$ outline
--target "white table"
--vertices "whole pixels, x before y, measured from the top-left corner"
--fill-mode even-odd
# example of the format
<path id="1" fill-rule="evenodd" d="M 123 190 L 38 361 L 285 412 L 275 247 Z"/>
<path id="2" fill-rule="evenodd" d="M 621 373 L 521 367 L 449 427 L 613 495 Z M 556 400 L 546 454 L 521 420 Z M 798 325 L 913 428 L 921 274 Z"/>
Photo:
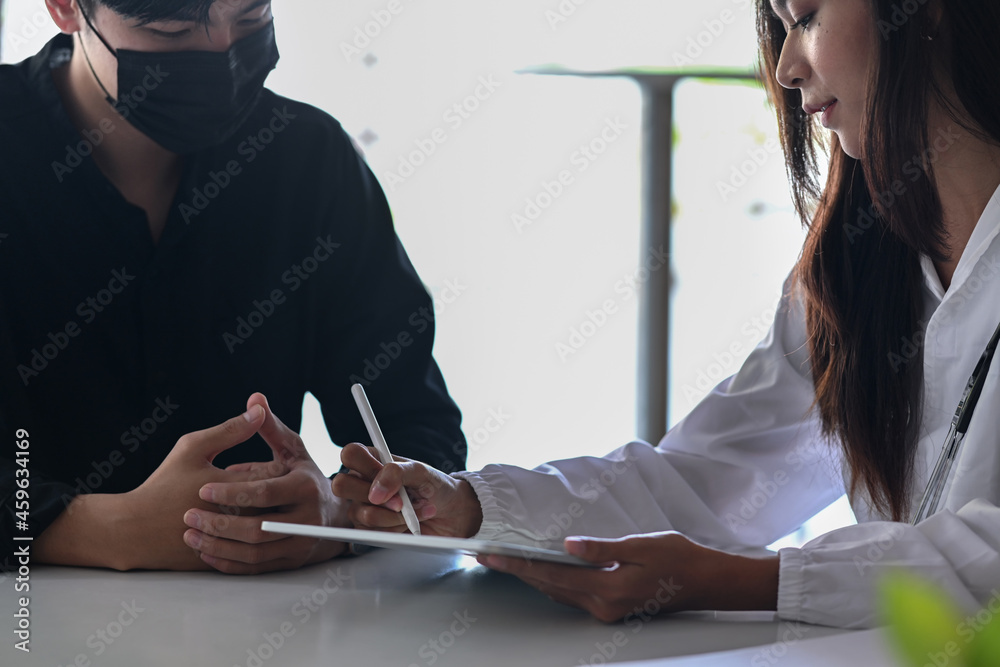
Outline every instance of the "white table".
<path id="1" fill-rule="evenodd" d="M 904 663 L 899 662 L 883 629 L 879 628 L 858 632 L 845 633 L 828 637 L 799 640 L 791 633 L 786 643 L 724 652 L 638 662 L 618 663 L 630 667 L 740 667 L 775 666 L 779 664 L 783 667 L 898 667 Z"/>
<path id="2" fill-rule="evenodd" d="M 398 666 L 410 667 L 554 665 L 573 666 L 709 652 L 781 642 L 791 629 L 804 640 L 838 633 L 835 629 L 777 623 L 771 614 L 700 613 L 658 617 L 646 623 L 605 625 L 576 610 L 555 603 L 512 577 L 488 571 L 467 558 L 385 550 L 354 559 L 340 559 L 296 571 L 244 578 L 211 573 L 131 572 L 36 566 L 30 571 L 31 654 L 16 650 L 13 626 L 18 594 L 10 575 L 0 582 L 0 663 L 3 667 L 80 665 L 142 667 Z"/>

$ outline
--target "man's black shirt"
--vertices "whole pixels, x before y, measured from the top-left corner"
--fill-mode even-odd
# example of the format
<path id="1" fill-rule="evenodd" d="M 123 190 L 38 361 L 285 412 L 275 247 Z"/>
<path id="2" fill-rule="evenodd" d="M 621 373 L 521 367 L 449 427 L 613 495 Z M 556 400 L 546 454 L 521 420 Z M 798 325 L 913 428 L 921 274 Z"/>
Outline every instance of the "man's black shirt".
<path id="1" fill-rule="evenodd" d="M 265 90 L 250 120 L 225 144 L 183 159 L 183 176 L 160 241 L 154 244 L 144 210 L 128 202 L 96 166 L 90 154 L 116 127 L 110 123 L 80 132 L 69 122 L 50 70 L 69 61 L 73 38 L 59 34 L 34 58 L 0 69 L 0 497 L 3 503 L 3 543 L 15 534 L 38 536 L 80 492 L 121 493 L 137 487 L 151 474 L 182 435 L 215 425 L 241 413 L 253 391 L 265 392 L 273 411 L 292 429 L 299 430 L 304 392 L 310 391 L 320 400 L 327 428 L 336 444 L 369 440 L 350 393 L 352 382 L 363 381 L 394 452 L 450 471 L 464 468 L 466 449 L 458 411 L 431 356 L 434 331 L 432 302 L 397 239 L 383 192 L 340 125 L 326 113 Z M 15 530 L 15 431 L 29 433 L 31 530 Z M 259 436 L 219 456 L 216 465 L 272 459 L 268 446 Z"/>

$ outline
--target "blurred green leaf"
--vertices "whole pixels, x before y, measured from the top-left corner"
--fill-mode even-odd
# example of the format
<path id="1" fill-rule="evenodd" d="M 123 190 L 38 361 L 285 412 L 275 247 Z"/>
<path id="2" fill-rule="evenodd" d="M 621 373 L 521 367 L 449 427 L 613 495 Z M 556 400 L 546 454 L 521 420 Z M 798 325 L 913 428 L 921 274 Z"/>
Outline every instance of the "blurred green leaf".
<path id="1" fill-rule="evenodd" d="M 972 663 L 966 662 L 969 653 L 966 640 L 959 636 L 960 615 L 946 594 L 936 586 L 919 577 L 903 572 L 895 572 L 885 577 L 880 584 L 880 598 L 885 619 L 889 624 L 887 630 L 891 640 L 904 664 L 914 667 L 923 667 L 928 664 L 941 664 L 950 667 L 973 667 Z M 997 662 L 991 662 L 989 667 L 996 667 Z"/>
<path id="2" fill-rule="evenodd" d="M 995 667 L 1000 664 L 1000 621 L 995 613 L 990 612 L 990 618 L 983 626 L 978 623 L 978 618 L 975 626 L 971 627 L 969 623 L 964 624 L 970 629 L 965 632 L 965 636 L 968 636 L 968 632 L 974 631 L 975 633 L 966 650 L 968 667 Z"/>

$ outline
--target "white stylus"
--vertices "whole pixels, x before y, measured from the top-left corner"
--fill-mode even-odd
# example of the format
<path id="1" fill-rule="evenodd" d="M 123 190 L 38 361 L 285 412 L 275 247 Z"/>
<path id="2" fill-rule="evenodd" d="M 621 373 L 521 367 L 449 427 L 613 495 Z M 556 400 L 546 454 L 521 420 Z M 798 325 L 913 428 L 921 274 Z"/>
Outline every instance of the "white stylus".
<path id="1" fill-rule="evenodd" d="M 352 393 L 366 427 L 383 464 L 392 462 L 393 458 L 379 426 L 362 384 L 354 384 L 352 388 Z M 421 534 L 418 518 L 404 487 L 399 494 L 403 504 L 402 513 L 406 525 L 415 536 Z"/>

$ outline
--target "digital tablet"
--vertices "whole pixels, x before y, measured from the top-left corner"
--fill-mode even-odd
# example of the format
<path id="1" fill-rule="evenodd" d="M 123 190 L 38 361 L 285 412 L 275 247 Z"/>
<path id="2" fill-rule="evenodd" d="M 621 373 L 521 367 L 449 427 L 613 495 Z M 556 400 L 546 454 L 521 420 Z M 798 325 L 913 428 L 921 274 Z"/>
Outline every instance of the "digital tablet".
<path id="1" fill-rule="evenodd" d="M 502 542 L 435 536 L 419 536 L 409 533 L 405 534 L 289 523 L 264 521 L 261 526 L 264 531 L 276 533 L 313 537 L 380 547 L 437 553 L 446 552 L 457 552 L 469 555 L 494 555 L 595 568 L 602 567 L 564 552 Z"/>

